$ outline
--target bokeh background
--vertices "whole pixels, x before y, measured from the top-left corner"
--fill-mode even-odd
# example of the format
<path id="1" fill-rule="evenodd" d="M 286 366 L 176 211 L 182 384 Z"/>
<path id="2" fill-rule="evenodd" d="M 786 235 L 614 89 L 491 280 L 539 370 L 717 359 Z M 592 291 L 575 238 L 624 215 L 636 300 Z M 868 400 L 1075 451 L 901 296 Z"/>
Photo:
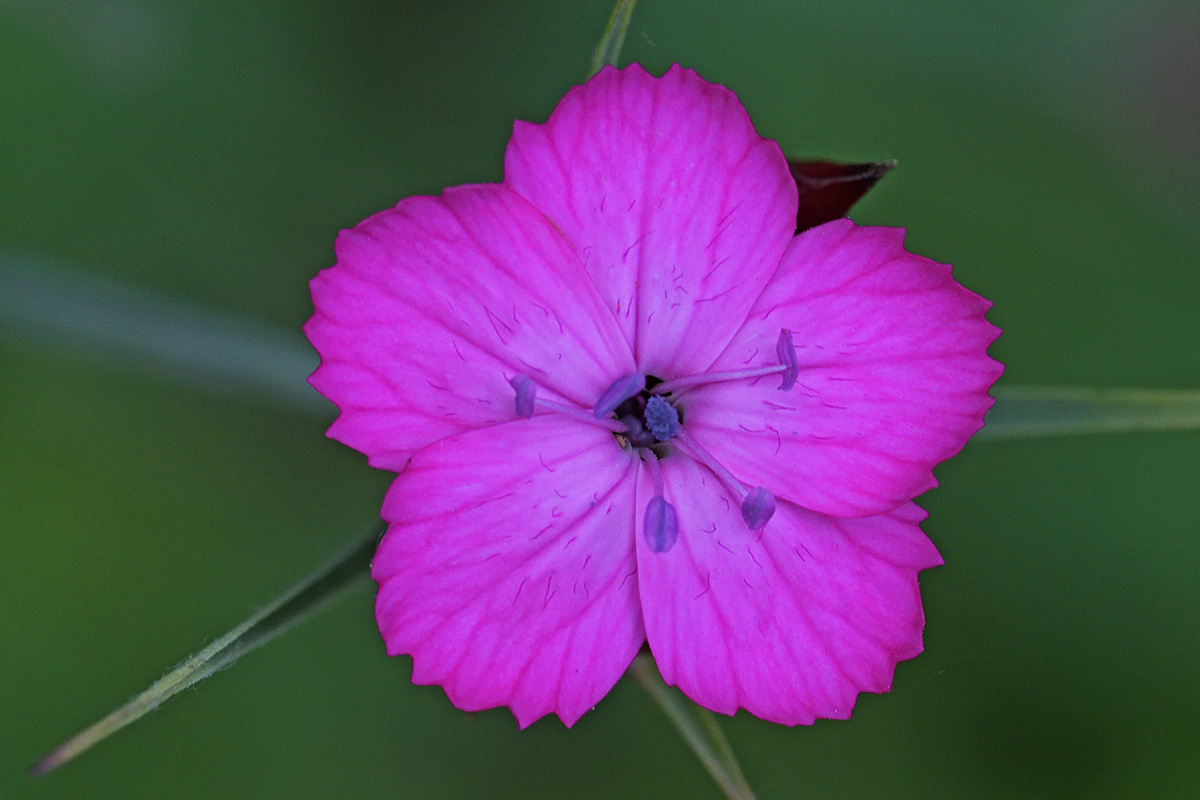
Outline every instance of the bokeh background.
<path id="1" fill-rule="evenodd" d="M 467 715 L 452 708 L 438 688 L 410 686 L 407 660 L 384 657 L 368 586 L 50 777 L 30 782 L 22 771 L 62 739 L 119 704 L 323 561 L 373 521 L 389 478 L 322 434 L 326 420 L 256 400 L 205 392 L 9 324 L 0 335 L 0 797 L 41 798 L 719 797 L 717 790 L 663 716 L 629 680 L 569 731 L 550 718 L 520 733 L 506 710 Z M 607 0 L 412 3 L 371 0 L 0 0 L 0 253 L 142 287 L 297 332 L 311 310 L 305 281 L 332 261 L 335 232 L 407 195 L 501 177 L 501 155 L 513 118 L 540 121 L 583 72 L 612 7 Z M 1200 7 L 1193 2 L 696 2 L 641 0 L 624 53 L 659 74 L 676 60 L 737 91 L 760 129 L 790 155 L 900 162 L 852 215 L 861 223 L 907 226 L 913 250 L 956 265 L 958 279 L 996 302 L 990 318 L 1006 330 L 991 352 L 1008 365 L 1004 383 L 1189 388 L 1200 384 Z M 1200 433 L 1144 433 L 973 444 L 938 471 L 942 486 L 920 499 L 947 564 L 923 575 L 927 652 L 899 667 L 891 695 L 862 697 L 852 720 L 787 730 L 741 714 L 725 726 L 761 797 L 1200 797 Z"/>

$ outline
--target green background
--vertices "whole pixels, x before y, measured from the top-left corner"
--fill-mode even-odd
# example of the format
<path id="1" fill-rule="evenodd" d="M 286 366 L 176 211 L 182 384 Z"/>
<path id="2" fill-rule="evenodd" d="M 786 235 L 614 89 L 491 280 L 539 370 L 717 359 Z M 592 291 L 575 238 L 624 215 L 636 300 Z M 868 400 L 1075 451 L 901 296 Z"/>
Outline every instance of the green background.
<path id="1" fill-rule="evenodd" d="M 519 733 L 507 711 L 461 714 L 437 688 L 410 686 L 407 661 L 384 656 L 367 587 L 60 771 L 33 783 L 22 770 L 68 735 L 111 709 L 323 561 L 373 520 L 389 477 L 323 435 L 324 421 L 259 402 L 206 393 L 6 327 L 0 338 L 0 796 L 40 798 L 717 797 L 719 793 L 655 706 L 627 679 L 569 732 L 552 719 Z M 297 330 L 311 310 L 306 281 L 331 260 L 335 232 L 405 196 L 496 178 L 513 118 L 540 121 L 583 72 L 611 8 L 607 1 L 490 3 L 0 0 L 0 248 Z M 1200 7 L 1190 2 L 641 2 L 624 53 L 659 74 L 676 60 L 736 90 L 762 132 L 793 156 L 898 160 L 900 165 L 853 213 L 858 222 L 907 226 L 912 250 L 956 265 L 958 279 L 996 302 L 990 318 L 1006 331 L 990 352 L 1008 365 L 1004 383 L 1183 388 L 1200 386 Z M 1200 797 L 1200 433 L 1156 433 L 977 443 L 937 470 L 942 486 L 921 499 L 947 565 L 924 574 L 927 653 L 899 666 L 892 694 L 862 696 L 853 719 L 788 730 L 741 714 L 725 726 L 761 797 Z"/>

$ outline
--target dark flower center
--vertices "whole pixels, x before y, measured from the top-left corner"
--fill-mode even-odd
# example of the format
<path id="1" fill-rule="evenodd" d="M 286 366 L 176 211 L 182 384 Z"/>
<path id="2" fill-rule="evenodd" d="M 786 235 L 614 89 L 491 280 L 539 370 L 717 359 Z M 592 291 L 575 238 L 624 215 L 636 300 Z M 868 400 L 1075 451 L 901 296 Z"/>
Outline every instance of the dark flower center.
<path id="1" fill-rule="evenodd" d="M 665 449 L 660 446 L 678 434 L 682 418 L 680 410 L 662 396 L 657 395 L 652 392 L 664 380 L 648 374 L 645 378 L 645 388 L 616 407 L 613 413 L 616 419 L 629 429 L 624 432 L 615 434 L 619 443 L 625 446 L 654 449 L 655 455 L 660 458 L 666 454 Z"/>

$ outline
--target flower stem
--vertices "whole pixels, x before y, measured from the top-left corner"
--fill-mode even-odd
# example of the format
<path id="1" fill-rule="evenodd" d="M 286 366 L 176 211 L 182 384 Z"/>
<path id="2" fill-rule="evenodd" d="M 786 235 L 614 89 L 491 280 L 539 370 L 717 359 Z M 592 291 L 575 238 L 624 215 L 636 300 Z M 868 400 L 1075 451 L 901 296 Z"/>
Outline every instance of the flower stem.
<path id="1" fill-rule="evenodd" d="M 650 654 L 642 651 L 635 659 L 630 670 L 642 687 L 664 712 L 725 794 L 731 800 L 754 800 L 755 796 L 745 778 L 729 743 L 715 717 L 708 711 L 688 701 L 664 683 Z"/>
<path id="2" fill-rule="evenodd" d="M 153 710 L 170 697 L 192 686 L 232 663 L 242 655 L 270 641 L 321 608 L 369 574 L 370 563 L 381 533 L 378 527 L 372 526 L 369 533 L 334 557 L 322 567 L 213 643 L 181 663 L 132 700 L 66 741 L 28 770 L 32 777 L 38 777 L 54 770 Z"/>
<path id="3" fill-rule="evenodd" d="M 618 0 L 602 37 L 593 55 L 588 74 L 589 79 L 607 65 L 616 66 L 637 0 Z"/>

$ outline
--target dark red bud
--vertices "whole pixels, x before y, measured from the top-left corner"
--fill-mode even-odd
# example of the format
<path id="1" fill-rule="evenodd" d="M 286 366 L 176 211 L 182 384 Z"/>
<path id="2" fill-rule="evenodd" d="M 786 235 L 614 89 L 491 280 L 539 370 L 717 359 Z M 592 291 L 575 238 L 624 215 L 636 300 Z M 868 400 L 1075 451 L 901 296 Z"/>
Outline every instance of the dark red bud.
<path id="1" fill-rule="evenodd" d="M 788 165 L 799 191 L 799 204 L 797 216 L 797 233 L 846 215 L 850 208 L 888 172 L 896 165 L 895 161 L 852 164 L 827 161 L 789 159 Z"/>

